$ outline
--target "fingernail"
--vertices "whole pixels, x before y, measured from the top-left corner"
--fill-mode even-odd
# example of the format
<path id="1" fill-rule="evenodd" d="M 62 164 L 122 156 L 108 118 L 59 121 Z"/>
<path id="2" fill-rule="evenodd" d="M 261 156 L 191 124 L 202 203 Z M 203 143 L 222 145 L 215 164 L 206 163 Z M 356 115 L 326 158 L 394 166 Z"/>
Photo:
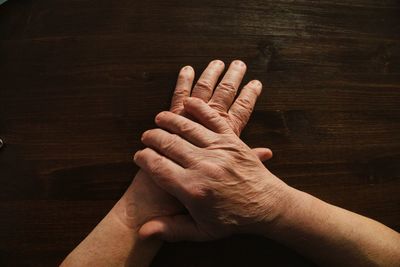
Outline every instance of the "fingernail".
<path id="1" fill-rule="evenodd" d="M 245 66 L 244 62 L 240 60 L 234 60 L 234 62 L 233 63 L 238 66 L 243 67 Z"/>
<path id="2" fill-rule="evenodd" d="M 148 134 L 149 130 L 148 130 L 144 132 L 141 137 L 141 141 L 143 141 L 146 135 Z"/>
<path id="3" fill-rule="evenodd" d="M 157 114 L 156 118 L 155 116 L 155 121 L 158 122 L 165 116 L 165 112 L 159 112 L 161 113 Z"/>
<path id="4" fill-rule="evenodd" d="M 260 81 L 256 80 L 252 80 L 254 81 L 251 81 L 251 83 L 258 86 L 262 85 Z"/>
<path id="5" fill-rule="evenodd" d="M 213 60 L 212 63 L 215 65 L 223 65 L 224 64 L 221 60 L 215 59 L 217 60 Z"/>
<path id="6" fill-rule="evenodd" d="M 142 150 L 138 150 L 134 155 L 134 161 L 136 161 L 138 156 L 138 153 Z"/>
<path id="7" fill-rule="evenodd" d="M 191 70 L 193 68 L 190 66 L 186 66 L 182 68 L 182 70 L 187 71 Z"/>

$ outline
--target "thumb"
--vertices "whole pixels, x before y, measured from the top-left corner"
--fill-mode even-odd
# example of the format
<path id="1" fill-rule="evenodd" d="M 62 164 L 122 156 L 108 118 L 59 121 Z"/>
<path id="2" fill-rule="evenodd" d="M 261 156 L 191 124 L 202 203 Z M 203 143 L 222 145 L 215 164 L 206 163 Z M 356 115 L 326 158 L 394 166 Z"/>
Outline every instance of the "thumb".
<path id="1" fill-rule="evenodd" d="M 154 237 L 170 242 L 174 242 L 186 240 L 187 241 L 205 241 L 211 238 L 207 238 L 207 234 L 199 230 L 197 226 L 193 220 L 189 215 L 173 215 L 175 216 L 158 217 L 153 219 L 142 225 L 139 230 L 139 234 L 140 238 L 144 239 Z"/>
<path id="2" fill-rule="evenodd" d="M 260 160 L 261 161 L 265 161 L 271 159 L 273 157 L 273 153 L 270 149 L 266 148 L 253 148 L 252 150 Z"/>

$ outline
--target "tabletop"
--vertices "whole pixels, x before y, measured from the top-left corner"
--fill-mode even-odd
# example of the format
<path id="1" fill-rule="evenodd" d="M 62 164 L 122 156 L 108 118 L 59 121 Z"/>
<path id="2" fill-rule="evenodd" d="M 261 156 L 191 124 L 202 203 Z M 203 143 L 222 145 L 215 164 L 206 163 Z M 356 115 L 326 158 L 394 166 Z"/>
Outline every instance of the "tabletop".
<path id="1" fill-rule="evenodd" d="M 265 165 L 290 185 L 332 203 L 375 219 L 400 231 L 400 2 L 396 0 L 289 1 L 285 0 L 210 1 L 60 0 L 9 0 L 0 6 L 0 138 L 3 142 L 0 153 L 0 266 L 55 266 L 79 243 L 111 208 L 126 189 L 138 169 L 132 162 L 132 154 L 142 147 L 139 138 L 143 131 L 152 127 L 154 115 L 168 107 L 179 68 L 189 64 L 195 68 L 197 77 L 210 60 L 218 58 L 228 64 L 232 59 L 241 59 L 249 65 L 245 81 L 257 78 L 264 84 L 264 91 L 241 138 L 249 145 L 271 147 L 275 157 Z M 270 240 L 254 236 L 240 235 L 213 242 L 164 244 L 151 266 L 312 266 L 311 262 L 289 249 Z"/>

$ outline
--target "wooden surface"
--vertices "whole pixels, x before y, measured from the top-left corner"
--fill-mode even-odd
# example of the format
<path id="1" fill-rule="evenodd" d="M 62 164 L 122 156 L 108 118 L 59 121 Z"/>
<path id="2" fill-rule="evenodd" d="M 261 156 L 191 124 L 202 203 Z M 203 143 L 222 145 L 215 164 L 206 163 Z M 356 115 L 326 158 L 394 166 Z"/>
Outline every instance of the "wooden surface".
<path id="1" fill-rule="evenodd" d="M 276 155 L 267 165 L 287 183 L 330 202 L 374 218 L 400 231 L 400 2 L 396 0 L 291 1 L 261 0 L 236 1 L 36 0 L 10 0 L 0 7 L 0 137 L 6 144 L 0 151 L 0 266 L 54 266 L 83 239 L 123 193 L 137 169 L 131 162 L 131 154 L 141 147 L 138 136 L 152 125 L 153 115 L 168 107 L 178 69 L 187 64 L 194 66 L 198 74 L 211 59 L 219 58 L 228 63 L 233 59 L 240 58 L 247 62 L 250 69 L 245 81 L 258 77 L 265 85 L 265 90 L 242 137 L 251 146 L 269 146 Z M 271 241 L 251 236 L 239 236 L 211 243 L 182 243 L 165 245 L 155 259 L 152 266 L 311 266 L 309 262 L 287 249 Z"/>

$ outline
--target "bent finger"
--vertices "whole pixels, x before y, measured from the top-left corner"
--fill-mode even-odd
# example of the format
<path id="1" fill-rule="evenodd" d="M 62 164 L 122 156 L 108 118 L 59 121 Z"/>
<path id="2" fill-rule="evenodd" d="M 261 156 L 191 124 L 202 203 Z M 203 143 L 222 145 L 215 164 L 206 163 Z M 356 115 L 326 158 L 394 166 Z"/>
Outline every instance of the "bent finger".
<path id="1" fill-rule="evenodd" d="M 225 119 L 220 116 L 217 111 L 212 108 L 207 104 L 200 100 L 195 98 L 186 98 L 184 101 L 184 107 L 185 111 L 191 115 L 196 119 L 203 125 L 209 129 L 217 133 L 230 133 L 233 131 L 226 122 Z"/>
<path id="2" fill-rule="evenodd" d="M 182 138 L 176 134 L 172 134 L 162 129 L 154 129 L 144 132 L 142 136 L 142 142 L 147 146 L 154 149 L 172 160 L 177 163 L 184 167 L 188 167 L 191 163 L 191 156 L 198 148 Z"/>
<path id="3" fill-rule="evenodd" d="M 155 121 L 158 126 L 162 128 L 167 130 L 172 133 L 177 134 L 196 146 L 200 147 L 204 147 L 208 145 L 211 139 L 215 137 L 215 133 L 211 131 L 205 127 L 191 120 L 179 115 L 169 112 L 161 112 L 156 116 Z"/>
<path id="4" fill-rule="evenodd" d="M 135 153 L 134 158 L 134 162 L 153 179 L 156 184 L 178 199 L 182 199 L 184 195 L 184 191 L 181 185 L 185 183 L 184 178 L 186 175 L 186 170 L 176 163 L 167 158 L 150 148 L 146 148 L 143 150 L 141 150 Z"/>
<path id="5" fill-rule="evenodd" d="M 253 148 L 252 150 L 259 159 L 261 161 L 266 161 L 272 158 L 273 157 L 273 153 L 270 149 L 266 148 Z"/>

